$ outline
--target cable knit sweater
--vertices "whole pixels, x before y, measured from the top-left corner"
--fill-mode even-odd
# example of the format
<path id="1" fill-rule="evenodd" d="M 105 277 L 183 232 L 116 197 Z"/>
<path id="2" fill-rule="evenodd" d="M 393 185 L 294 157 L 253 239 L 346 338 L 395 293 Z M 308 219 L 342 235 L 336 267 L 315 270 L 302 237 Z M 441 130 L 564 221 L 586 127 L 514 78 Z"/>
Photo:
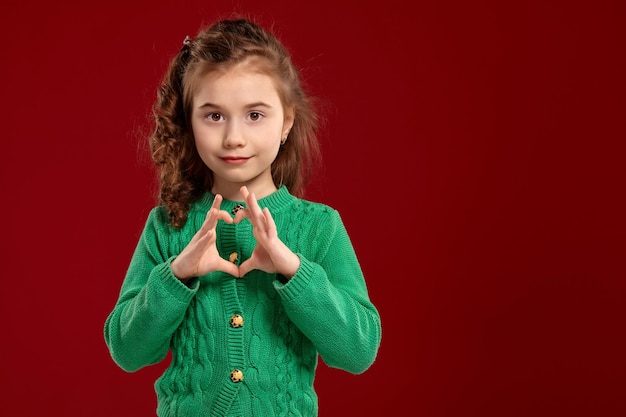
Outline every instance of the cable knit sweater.
<path id="1" fill-rule="evenodd" d="M 300 269 L 285 285 L 273 275 L 255 269 L 241 279 L 221 272 L 214 272 L 183 284 L 171 273 L 170 262 L 179 254 L 202 224 L 215 196 L 209 193 L 192 205 L 186 224 L 180 229 L 170 228 L 165 208 L 156 206 L 151 212 L 129 266 L 117 303 L 105 323 L 105 339 L 113 359 L 123 370 L 132 371 L 162 361 L 171 348 L 171 364 L 155 384 L 158 400 L 157 414 L 162 417 L 179 416 L 317 416 L 318 404 L 313 382 L 319 354 L 327 365 L 357 374 L 365 371 L 374 362 L 381 339 L 380 316 L 370 300 L 359 263 L 338 212 L 324 205 L 295 198 L 284 187 L 259 201 L 261 208 L 268 207 L 275 221 L 280 238 L 301 260 Z M 240 264 L 250 256 L 255 246 L 251 223 L 247 219 L 236 225 L 217 222 L 218 250 L 221 256 Z M 223 200 L 221 208 L 230 212 L 238 202 Z"/>

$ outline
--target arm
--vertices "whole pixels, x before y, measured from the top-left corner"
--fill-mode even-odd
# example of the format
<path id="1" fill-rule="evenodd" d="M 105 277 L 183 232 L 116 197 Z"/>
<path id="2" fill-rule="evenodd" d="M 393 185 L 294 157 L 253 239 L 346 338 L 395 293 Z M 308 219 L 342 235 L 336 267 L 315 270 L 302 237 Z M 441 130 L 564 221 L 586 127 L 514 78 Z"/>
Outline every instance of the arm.
<path id="1" fill-rule="evenodd" d="M 315 230 L 317 244 L 322 246 L 319 250 L 319 259 L 313 260 L 307 259 L 300 255 L 301 264 L 295 275 L 285 285 L 275 282 L 275 286 L 282 300 L 285 309 L 290 318 L 312 342 L 327 365 L 343 369 L 352 373 L 361 373 L 368 369 L 375 359 L 381 341 L 381 326 L 379 313 L 370 301 L 363 275 L 351 242 L 339 215 L 335 210 L 326 214 L 330 217 L 319 222 L 321 230 Z"/>
<path id="2" fill-rule="evenodd" d="M 157 208 L 151 212 L 128 269 L 118 302 L 106 320 L 104 331 L 106 343 L 115 362 L 124 370 L 135 371 L 145 366 L 159 362 L 167 355 L 171 337 L 184 318 L 187 308 L 197 289 L 197 284 L 189 288 L 173 275 L 170 264 L 173 257 L 167 257 L 167 235 L 163 233 L 166 215 Z"/>
<path id="3" fill-rule="evenodd" d="M 218 220 L 233 222 L 228 213 L 220 209 L 222 197 L 217 195 L 200 228 L 181 252 L 174 257 L 169 249 L 168 221 L 166 212 L 159 208 L 152 210 L 130 264 L 117 304 L 105 323 L 105 339 L 114 360 L 125 370 L 133 371 L 145 366 L 159 362 L 165 357 L 169 349 L 171 337 L 183 320 L 189 305 L 198 288 L 198 281 L 193 278 L 219 270 L 237 276 L 239 272 L 236 266 L 220 257 L 216 245 L 216 227 Z"/>

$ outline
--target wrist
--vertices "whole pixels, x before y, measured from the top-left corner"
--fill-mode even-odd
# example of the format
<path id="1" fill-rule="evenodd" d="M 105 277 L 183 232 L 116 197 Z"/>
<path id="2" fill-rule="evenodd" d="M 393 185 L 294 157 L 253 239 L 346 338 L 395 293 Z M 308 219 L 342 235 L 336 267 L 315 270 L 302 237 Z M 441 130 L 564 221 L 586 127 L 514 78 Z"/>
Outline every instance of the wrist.
<path id="1" fill-rule="evenodd" d="M 170 268 L 174 276 L 183 283 L 186 284 L 188 280 L 192 278 L 192 276 L 186 274 L 181 270 L 180 263 L 177 257 L 170 262 Z"/>
<path id="2" fill-rule="evenodd" d="M 298 255 L 292 253 L 285 261 L 283 268 L 279 271 L 277 273 L 284 277 L 288 281 L 297 273 L 300 266 L 300 259 Z"/>

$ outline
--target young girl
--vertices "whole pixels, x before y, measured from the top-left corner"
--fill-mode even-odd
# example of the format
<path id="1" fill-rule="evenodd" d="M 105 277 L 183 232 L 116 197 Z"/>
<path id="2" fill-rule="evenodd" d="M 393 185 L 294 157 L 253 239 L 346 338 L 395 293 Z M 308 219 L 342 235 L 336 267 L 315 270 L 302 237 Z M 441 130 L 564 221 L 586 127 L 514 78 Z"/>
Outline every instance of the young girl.
<path id="1" fill-rule="evenodd" d="M 290 57 L 275 36 L 246 19 L 220 21 L 191 39 L 186 38 L 180 52 L 173 60 L 159 92 L 155 110 L 156 127 L 151 138 L 152 156 L 160 171 L 160 205 L 151 211 L 129 266 L 118 300 L 105 325 L 105 339 L 113 359 L 123 369 L 131 372 L 163 360 L 171 349 L 171 364 L 155 384 L 159 416 L 317 416 L 319 404 L 312 384 L 319 354 L 326 364 L 357 374 L 365 371 L 374 362 L 381 339 L 380 315 L 370 301 L 360 266 L 339 214 L 327 206 L 298 198 L 304 185 L 304 172 L 316 148 L 316 117 Z"/>

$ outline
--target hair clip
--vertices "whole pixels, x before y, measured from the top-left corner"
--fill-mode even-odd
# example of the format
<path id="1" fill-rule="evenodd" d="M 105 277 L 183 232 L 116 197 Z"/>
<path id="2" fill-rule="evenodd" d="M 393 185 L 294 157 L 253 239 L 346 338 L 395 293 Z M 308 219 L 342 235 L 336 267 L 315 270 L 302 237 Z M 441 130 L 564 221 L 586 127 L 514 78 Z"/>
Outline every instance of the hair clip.
<path id="1" fill-rule="evenodd" d="M 190 52 L 190 51 L 192 40 L 189 36 L 186 36 L 182 43 L 183 44 L 180 50 L 180 52 L 184 52 L 186 54 Z"/>

